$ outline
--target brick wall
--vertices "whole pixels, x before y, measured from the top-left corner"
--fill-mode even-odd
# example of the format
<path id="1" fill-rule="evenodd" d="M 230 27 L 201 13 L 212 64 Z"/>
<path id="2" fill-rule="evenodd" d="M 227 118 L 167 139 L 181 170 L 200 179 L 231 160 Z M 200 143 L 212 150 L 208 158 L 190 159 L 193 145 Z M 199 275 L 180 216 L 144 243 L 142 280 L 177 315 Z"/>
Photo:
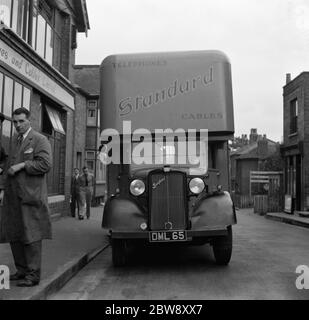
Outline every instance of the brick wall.
<path id="1" fill-rule="evenodd" d="M 74 135 L 75 139 L 74 140 L 74 151 L 73 162 L 75 165 L 77 156 L 77 152 L 80 152 L 82 155 L 82 165 L 84 164 L 85 154 L 86 131 L 86 123 L 87 119 L 86 114 L 86 97 L 82 94 L 78 92 L 77 92 L 76 96 L 75 111 Z"/>
<path id="2" fill-rule="evenodd" d="M 61 53 L 61 72 L 66 78 L 71 79 L 69 76 L 70 76 L 70 72 L 69 71 L 71 63 L 71 52 L 70 54 L 71 48 L 70 46 L 71 42 L 71 17 L 67 15 L 63 15 L 63 21 L 61 45 L 62 48 Z"/>

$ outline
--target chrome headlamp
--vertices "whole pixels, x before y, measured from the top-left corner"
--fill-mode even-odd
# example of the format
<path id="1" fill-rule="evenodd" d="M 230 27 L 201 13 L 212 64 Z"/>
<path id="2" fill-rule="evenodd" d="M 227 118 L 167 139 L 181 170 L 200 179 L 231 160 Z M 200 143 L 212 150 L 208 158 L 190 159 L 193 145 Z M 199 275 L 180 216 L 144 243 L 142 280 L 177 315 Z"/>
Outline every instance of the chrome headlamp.
<path id="1" fill-rule="evenodd" d="M 194 178 L 190 181 L 189 186 L 189 188 L 191 192 L 195 194 L 199 194 L 205 189 L 205 185 L 204 181 L 200 178 Z"/>
<path id="2" fill-rule="evenodd" d="M 138 179 L 134 180 L 133 180 L 130 185 L 130 190 L 131 194 L 135 196 L 139 196 L 143 194 L 145 191 L 145 185 L 143 181 Z"/>

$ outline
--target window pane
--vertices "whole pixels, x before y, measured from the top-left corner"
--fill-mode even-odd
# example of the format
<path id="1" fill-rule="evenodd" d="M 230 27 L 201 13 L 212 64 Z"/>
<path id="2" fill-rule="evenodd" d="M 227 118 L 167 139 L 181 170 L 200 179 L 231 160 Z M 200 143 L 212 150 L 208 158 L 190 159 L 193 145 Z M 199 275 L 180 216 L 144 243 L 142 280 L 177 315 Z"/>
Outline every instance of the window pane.
<path id="1" fill-rule="evenodd" d="M 10 121 L 6 120 L 4 120 L 2 126 L 2 136 L 1 140 L 2 146 L 7 154 L 9 153 L 10 149 L 10 144 L 11 130 L 12 124 Z"/>
<path id="2" fill-rule="evenodd" d="M 59 133 L 60 132 L 64 134 L 65 134 L 65 132 L 62 124 L 60 118 L 60 116 L 54 109 L 53 113 L 54 111 L 54 115 L 57 125 Z"/>
<path id="3" fill-rule="evenodd" d="M 28 88 L 24 87 L 23 96 L 23 107 L 27 109 L 28 110 L 30 110 L 30 104 L 31 92 Z"/>
<path id="4" fill-rule="evenodd" d="M 96 124 L 96 110 L 94 109 L 88 109 L 87 116 L 87 125 L 91 126 L 95 126 Z"/>
<path id="5" fill-rule="evenodd" d="M 59 36 L 54 33 L 54 42 L 53 59 L 53 66 L 59 71 L 60 71 L 61 65 L 61 41 Z"/>
<path id="6" fill-rule="evenodd" d="M 86 166 L 88 167 L 89 171 L 95 172 L 94 171 L 95 161 L 93 160 L 89 160 L 87 161 L 86 162 Z"/>
<path id="7" fill-rule="evenodd" d="M 20 83 L 16 82 L 15 82 L 14 99 L 13 110 L 14 110 L 21 107 L 22 105 L 22 85 Z"/>
<path id="8" fill-rule="evenodd" d="M 45 58 L 48 63 L 52 65 L 53 57 L 53 32 L 50 26 L 47 23 L 46 30 L 46 56 Z"/>
<path id="9" fill-rule="evenodd" d="M 12 28 L 18 35 L 22 37 L 23 35 L 23 30 L 24 12 L 25 0 L 13 0 L 13 5 L 12 24 Z"/>
<path id="10" fill-rule="evenodd" d="M 44 59 L 45 43 L 45 36 L 46 22 L 42 16 L 40 15 L 38 15 L 37 30 L 37 37 L 36 50 L 40 56 L 41 55 Z"/>
<path id="11" fill-rule="evenodd" d="M 5 77 L 4 95 L 4 99 L 3 112 L 6 116 L 11 117 L 12 115 L 12 111 L 13 93 L 13 80 L 10 78 L 6 76 Z"/>
<path id="12" fill-rule="evenodd" d="M 5 24 L 10 27 L 11 27 L 11 0 L 1 0 L 0 5 L 0 20 Z"/>
<path id="13" fill-rule="evenodd" d="M 86 154 L 86 158 L 90 160 L 91 158 L 91 160 L 95 159 L 95 152 L 91 151 L 87 151 Z"/>
<path id="14" fill-rule="evenodd" d="M 37 27 L 37 9 L 35 8 L 33 8 L 33 22 L 32 22 L 33 24 L 32 29 L 33 27 L 32 32 L 32 44 L 31 44 L 34 49 L 36 50 L 36 37 L 37 31 L 36 33 Z"/>
<path id="15" fill-rule="evenodd" d="M 4 74 L 0 73 L 0 112 L 4 112 L 2 110 L 2 106 L 3 90 L 3 75 Z"/>

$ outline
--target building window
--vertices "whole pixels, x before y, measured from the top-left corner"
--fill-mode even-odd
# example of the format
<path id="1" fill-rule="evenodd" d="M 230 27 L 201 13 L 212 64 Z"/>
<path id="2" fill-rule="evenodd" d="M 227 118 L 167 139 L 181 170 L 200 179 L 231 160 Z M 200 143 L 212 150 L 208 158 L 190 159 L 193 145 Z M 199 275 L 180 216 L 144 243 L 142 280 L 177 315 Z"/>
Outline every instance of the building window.
<path id="1" fill-rule="evenodd" d="M 11 119 L 13 110 L 18 109 L 16 108 L 24 107 L 29 110 L 30 108 L 31 90 L 13 78 L 1 72 L 0 73 L 0 111 L 9 119 Z"/>
<path id="2" fill-rule="evenodd" d="M 2 129 L 0 126 L 0 135 L 1 145 L 5 150 L 6 153 L 9 154 L 11 149 L 12 136 L 14 132 L 13 128 L 12 117 L 12 112 L 17 108 L 22 107 L 26 107 L 29 111 L 31 95 L 31 90 L 23 85 L 23 84 L 17 81 L 12 77 L 5 74 L 0 71 L 0 112 L 5 115 L 5 119 L 2 124 Z"/>
<path id="3" fill-rule="evenodd" d="M 2 124 L 2 132 L 0 133 L 1 135 L 1 145 L 4 149 L 7 155 L 8 154 L 10 153 L 11 146 L 12 128 L 13 128 L 12 121 L 6 120 L 4 120 Z"/>
<path id="4" fill-rule="evenodd" d="M 61 119 L 66 116 L 59 113 L 55 108 L 43 101 L 41 110 L 42 114 L 41 129 L 43 134 L 47 137 L 51 145 L 53 157 L 53 165 L 47 176 L 48 194 L 53 195 L 63 194 L 64 192 L 65 161 L 65 145 L 66 147 L 65 131 Z"/>
<path id="5" fill-rule="evenodd" d="M 87 112 L 87 126 L 95 126 L 97 125 L 96 120 L 96 116 L 97 112 L 96 108 L 90 107 L 88 107 Z"/>
<path id="6" fill-rule="evenodd" d="M 92 174 L 93 172 L 94 174 L 95 168 L 95 160 L 86 160 L 86 166 Z"/>
<path id="7" fill-rule="evenodd" d="M 28 23 L 29 19 L 29 0 L 0 0 L 0 18 L 2 22 L 13 30 L 17 34 L 26 41 L 28 40 L 28 31 L 29 27 Z"/>
<path id="8" fill-rule="evenodd" d="M 0 21 L 9 27 L 26 42 L 33 47 L 36 52 L 50 64 L 60 71 L 61 61 L 61 40 L 62 20 L 58 11 L 48 5 L 47 1 L 37 0 L 0 0 Z"/>
<path id="9" fill-rule="evenodd" d="M 96 158 L 95 154 L 95 151 L 86 151 L 86 156 L 85 163 L 89 170 L 94 174 L 95 172 L 95 161 L 96 163 L 95 156 Z"/>
<path id="10" fill-rule="evenodd" d="M 76 159 L 76 169 L 77 167 L 80 171 L 82 167 L 82 152 L 77 152 Z"/>
<path id="11" fill-rule="evenodd" d="M 298 103 L 297 99 L 295 99 L 290 102 L 290 134 L 297 133 L 298 127 L 297 129 L 298 111 Z"/>

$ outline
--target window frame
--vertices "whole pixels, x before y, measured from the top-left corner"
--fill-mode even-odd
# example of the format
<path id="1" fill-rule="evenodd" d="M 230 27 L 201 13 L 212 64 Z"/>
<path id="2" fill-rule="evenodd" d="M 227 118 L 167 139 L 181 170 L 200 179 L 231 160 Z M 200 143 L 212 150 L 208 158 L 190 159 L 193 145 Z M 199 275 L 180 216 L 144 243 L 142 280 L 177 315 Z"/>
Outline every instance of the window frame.
<path id="1" fill-rule="evenodd" d="M 15 76 L 5 71 L 4 69 L 0 68 L 0 73 L 3 77 L 2 82 L 2 87 L 0 93 L 1 93 L 0 100 L 1 98 L 0 105 L 0 111 L 8 120 L 12 120 L 12 113 L 15 109 L 14 110 L 15 92 L 15 83 L 17 83 L 21 85 L 22 86 L 21 103 L 20 107 L 24 107 L 28 110 L 30 111 L 30 107 L 32 98 L 32 88 L 21 80 L 19 79 Z M 13 80 L 12 91 L 12 104 L 11 111 L 10 115 L 6 114 L 3 112 L 5 95 L 6 97 L 5 88 L 5 78 L 7 77 Z M 25 90 L 29 90 L 29 105 L 25 107 Z"/>
<path id="2" fill-rule="evenodd" d="M 299 109 L 298 100 L 299 99 L 295 98 L 291 100 L 290 101 L 289 105 L 290 119 L 289 135 L 296 134 L 298 131 L 298 121 Z"/>

